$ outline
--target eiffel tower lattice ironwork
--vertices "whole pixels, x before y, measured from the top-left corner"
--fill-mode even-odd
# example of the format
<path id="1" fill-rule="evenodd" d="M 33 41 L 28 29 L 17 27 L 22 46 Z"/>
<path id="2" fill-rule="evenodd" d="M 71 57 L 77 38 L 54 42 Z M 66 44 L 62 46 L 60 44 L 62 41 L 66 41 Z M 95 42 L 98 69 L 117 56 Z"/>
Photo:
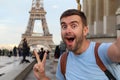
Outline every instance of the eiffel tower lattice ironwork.
<path id="1" fill-rule="evenodd" d="M 50 48 L 50 45 L 54 45 L 53 41 L 52 40 L 52 34 L 49 33 L 49 31 L 46 20 L 45 15 L 46 15 L 46 11 L 44 9 L 43 4 L 43 0 L 32 0 L 32 7 L 30 13 L 29 11 L 30 15 L 28 23 L 27 28 L 24 34 L 22 34 L 22 39 L 25 38 L 27 39 L 29 46 L 42 45 L 46 47 Z M 41 20 L 42 27 L 43 33 L 43 35 L 40 35 L 33 32 L 34 28 L 35 20 Z"/>

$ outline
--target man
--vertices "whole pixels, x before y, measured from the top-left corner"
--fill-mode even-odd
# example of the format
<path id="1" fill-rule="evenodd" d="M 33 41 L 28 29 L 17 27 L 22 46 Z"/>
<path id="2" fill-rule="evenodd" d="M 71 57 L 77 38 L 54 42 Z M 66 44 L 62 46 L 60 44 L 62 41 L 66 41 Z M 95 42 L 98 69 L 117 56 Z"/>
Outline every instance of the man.
<path id="1" fill-rule="evenodd" d="M 22 63 L 27 62 L 25 63 L 30 63 L 30 61 L 26 59 L 26 57 L 29 53 L 30 48 L 29 48 L 26 38 L 24 38 L 23 41 L 22 47 L 23 53 L 22 51 L 23 58 L 21 62 L 19 63 Z"/>
<path id="2" fill-rule="evenodd" d="M 66 45 L 66 46 L 69 51 L 69 53 L 67 59 L 67 60 L 65 77 L 61 72 L 60 61 L 59 59 L 56 75 L 57 80 L 108 80 L 107 76 L 104 73 L 98 66 L 95 59 L 94 52 L 95 42 L 92 42 L 86 39 L 87 33 L 88 35 L 88 30 L 86 17 L 83 12 L 81 12 L 75 9 L 69 9 L 62 14 L 60 18 L 61 30 L 61 35 L 63 40 Z M 111 43 L 102 43 L 99 47 L 98 49 L 98 53 L 104 64 L 112 70 L 111 66 L 109 66 L 115 62 L 120 62 L 120 38 L 118 38 L 113 44 Z M 45 73 L 45 67 L 46 53 L 43 60 L 43 61 L 38 60 L 38 63 L 36 64 L 35 65 L 33 69 L 34 69 L 34 73 L 38 80 L 49 80 Z M 35 50 L 36 56 L 37 54 Z"/>

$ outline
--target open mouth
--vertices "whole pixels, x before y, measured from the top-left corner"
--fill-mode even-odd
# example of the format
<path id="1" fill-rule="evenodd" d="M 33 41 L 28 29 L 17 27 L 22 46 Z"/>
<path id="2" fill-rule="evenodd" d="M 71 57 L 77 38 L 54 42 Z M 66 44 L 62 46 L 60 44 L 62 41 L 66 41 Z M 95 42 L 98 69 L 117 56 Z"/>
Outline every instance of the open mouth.
<path id="1" fill-rule="evenodd" d="M 73 42 L 75 38 L 73 37 L 68 37 L 66 38 L 69 43 Z"/>
<path id="2" fill-rule="evenodd" d="M 66 39 L 70 42 L 74 41 L 74 38 L 68 38 Z"/>

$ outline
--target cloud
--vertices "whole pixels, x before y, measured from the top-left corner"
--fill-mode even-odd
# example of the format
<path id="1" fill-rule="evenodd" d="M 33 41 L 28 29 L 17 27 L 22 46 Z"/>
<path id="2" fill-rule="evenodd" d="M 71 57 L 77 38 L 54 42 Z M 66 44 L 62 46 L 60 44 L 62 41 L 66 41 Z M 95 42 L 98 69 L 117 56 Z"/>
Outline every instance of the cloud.
<path id="1" fill-rule="evenodd" d="M 15 22 L 11 19 L 8 19 L 7 17 L 3 19 L 0 19 L 0 27 L 2 24 L 2 26 L 6 24 L 6 23 L 9 24 L 13 23 Z"/>
<path id="2" fill-rule="evenodd" d="M 53 5 L 52 8 L 57 9 L 59 8 L 58 5 Z"/>
<path id="3" fill-rule="evenodd" d="M 5 24 L 0 24 L 0 33 L 2 33 L 6 32 L 8 29 L 7 25 Z M 0 35 L 1 35 L 2 34 L 0 34 Z"/>

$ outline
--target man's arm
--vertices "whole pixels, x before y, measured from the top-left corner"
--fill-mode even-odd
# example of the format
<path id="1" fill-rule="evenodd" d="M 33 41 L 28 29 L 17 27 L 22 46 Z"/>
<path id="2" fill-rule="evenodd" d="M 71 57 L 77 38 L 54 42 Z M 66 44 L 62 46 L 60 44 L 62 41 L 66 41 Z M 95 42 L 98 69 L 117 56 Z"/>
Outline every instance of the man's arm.
<path id="1" fill-rule="evenodd" d="M 120 37 L 109 47 L 108 51 L 108 55 L 111 60 L 111 61 L 116 62 L 120 62 Z"/>

